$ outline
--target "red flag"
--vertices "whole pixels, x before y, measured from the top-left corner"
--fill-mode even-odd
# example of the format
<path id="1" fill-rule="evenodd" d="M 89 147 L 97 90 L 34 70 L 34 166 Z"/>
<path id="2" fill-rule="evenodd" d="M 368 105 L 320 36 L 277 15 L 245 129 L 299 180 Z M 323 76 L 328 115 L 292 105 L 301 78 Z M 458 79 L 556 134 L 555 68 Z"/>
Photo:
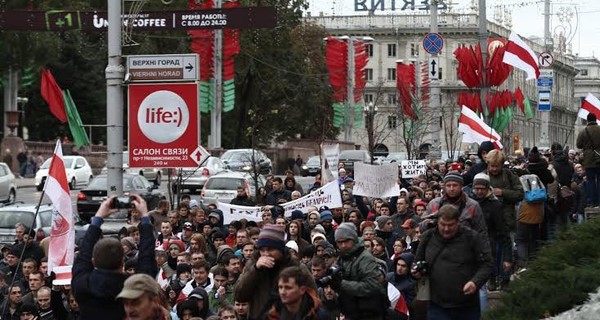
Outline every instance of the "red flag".
<path id="1" fill-rule="evenodd" d="M 58 139 L 52 159 L 47 180 L 45 184 L 45 193 L 51 201 L 53 205 L 53 216 L 48 256 L 48 275 L 55 267 L 62 266 L 68 266 L 73 264 L 75 241 L 75 233 L 73 223 L 74 222 L 70 195 L 63 158 L 60 140 Z"/>
<path id="2" fill-rule="evenodd" d="M 587 119 L 587 115 L 590 113 L 596 114 L 596 118 L 600 118 L 600 100 L 590 93 L 588 93 L 582 104 L 581 108 L 578 113 L 578 117 L 585 119 Z"/>
<path id="3" fill-rule="evenodd" d="M 57 84 L 55 79 L 49 70 L 43 68 L 41 83 L 41 95 L 48 104 L 51 112 L 55 117 L 63 123 L 67 122 L 67 116 L 64 101 L 64 97 L 61 89 Z"/>

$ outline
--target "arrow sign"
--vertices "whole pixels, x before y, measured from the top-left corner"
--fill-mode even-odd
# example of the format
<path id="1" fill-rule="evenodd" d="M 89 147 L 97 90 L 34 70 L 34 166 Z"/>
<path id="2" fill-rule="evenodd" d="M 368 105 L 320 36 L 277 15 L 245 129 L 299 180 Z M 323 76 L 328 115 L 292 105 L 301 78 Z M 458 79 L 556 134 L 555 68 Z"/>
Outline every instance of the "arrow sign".
<path id="1" fill-rule="evenodd" d="M 429 57 L 428 70 L 429 74 L 429 78 L 432 80 L 439 80 L 439 62 L 438 57 Z"/>
<path id="2" fill-rule="evenodd" d="M 189 72 L 191 72 L 194 68 L 191 63 L 187 63 L 189 64 L 184 68 Z"/>
<path id="3" fill-rule="evenodd" d="M 199 166 L 204 162 L 210 157 L 210 153 L 201 146 L 199 146 L 191 153 L 190 158 Z"/>
<path id="4" fill-rule="evenodd" d="M 553 61 L 553 57 L 551 53 L 547 52 L 542 52 L 538 57 L 538 62 L 540 66 L 545 67 L 549 67 L 552 65 Z"/>

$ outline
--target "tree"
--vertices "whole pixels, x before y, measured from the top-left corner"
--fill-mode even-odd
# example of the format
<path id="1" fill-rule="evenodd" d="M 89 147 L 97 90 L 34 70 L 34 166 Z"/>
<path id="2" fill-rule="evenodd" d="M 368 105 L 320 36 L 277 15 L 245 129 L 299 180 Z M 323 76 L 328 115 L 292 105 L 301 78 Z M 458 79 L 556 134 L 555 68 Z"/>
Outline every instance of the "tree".
<path id="1" fill-rule="evenodd" d="M 460 145 L 459 138 L 461 134 L 458 130 L 458 118 L 460 115 L 460 108 L 457 104 L 456 93 L 449 92 L 444 94 L 447 96 L 441 101 L 445 101 L 445 104 L 441 106 L 441 120 L 444 134 L 443 138 L 448 152 L 449 159 L 455 159 L 455 152 Z"/>

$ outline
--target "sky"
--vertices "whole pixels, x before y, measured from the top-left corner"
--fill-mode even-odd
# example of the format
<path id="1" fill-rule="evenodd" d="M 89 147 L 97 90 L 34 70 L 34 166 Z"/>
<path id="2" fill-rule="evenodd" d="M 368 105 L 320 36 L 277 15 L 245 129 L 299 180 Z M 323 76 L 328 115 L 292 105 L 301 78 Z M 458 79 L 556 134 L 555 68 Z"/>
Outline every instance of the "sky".
<path id="1" fill-rule="evenodd" d="M 563 34 L 570 34 L 570 41 L 573 54 L 586 57 L 595 56 L 600 57 L 600 0 L 551 0 L 551 20 L 550 29 L 553 34 L 563 30 Z M 544 33 L 544 0 L 488 0 L 486 5 L 488 20 L 494 20 L 494 12 L 507 10 L 512 12 L 513 31 L 524 37 L 536 36 L 543 37 Z M 314 16 L 321 12 L 325 15 L 363 15 L 367 12 L 354 12 L 355 0 L 308 0 L 310 6 L 308 10 Z M 455 12 L 468 12 L 473 0 L 452 0 Z M 378 11 L 374 14 L 401 14 L 401 10 L 386 12 Z M 565 16 L 571 16 L 570 23 L 561 22 L 561 18 Z M 410 2 L 412 0 L 395 0 L 397 7 L 406 1 Z M 370 8 L 371 1 L 378 2 L 380 0 L 359 0 L 367 2 Z M 382 0 L 388 8 L 392 0 Z M 423 0 L 413 0 L 417 4 Z M 447 4 L 451 0 L 446 0 Z M 478 0 L 473 1 L 478 4 Z"/>

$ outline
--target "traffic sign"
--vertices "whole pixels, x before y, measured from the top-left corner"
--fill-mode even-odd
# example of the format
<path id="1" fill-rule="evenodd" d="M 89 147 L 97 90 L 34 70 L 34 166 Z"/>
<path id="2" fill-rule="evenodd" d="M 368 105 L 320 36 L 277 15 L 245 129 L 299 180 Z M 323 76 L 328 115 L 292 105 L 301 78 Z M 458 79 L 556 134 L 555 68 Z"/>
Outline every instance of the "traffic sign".
<path id="1" fill-rule="evenodd" d="M 426 52 L 430 54 L 437 54 L 442 51 L 443 45 L 443 40 L 442 36 L 438 33 L 428 33 L 424 36 L 423 41 L 423 47 Z"/>
<path id="2" fill-rule="evenodd" d="M 543 52 L 538 55 L 538 62 L 540 66 L 545 67 L 549 67 L 552 65 L 553 61 L 553 57 L 551 53 L 547 52 Z"/>
<path id="3" fill-rule="evenodd" d="M 196 81 L 199 75 L 198 58 L 198 54 L 177 54 L 175 55 L 136 55 L 127 57 L 127 67 L 130 78 L 129 82 L 186 81 Z"/>
<path id="4" fill-rule="evenodd" d="M 160 84 L 132 84 L 128 86 L 129 98 L 128 115 L 129 167 L 150 167 L 161 168 L 184 167 L 196 167 L 202 157 L 194 156 L 199 146 L 200 120 L 198 109 L 198 85 L 194 83 L 162 83 Z"/>
<path id="5" fill-rule="evenodd" d="M 440 58 L 431 56 L 429 57 L 428 68 L 429 66 L 428 73 L 429 79 L 434 80 L 439 80 L 439 59 Z"/>
<path id="6" fill-rule="evenodd" d="M 193 161 L 195 161 L 198 166 L 200 165 L 210 157 L 210 153 L 201 146 L 199 146 L 192 152 L 191 157 Z"/>
<path id="7" fill-rule="evenodd" d="M 537 83 L 538 87 L 552 87 L 553 85 L 553 78 L 545 77 L 541 77 L 537 79 Z"/>
<path id="8" fill-rule="evenodd" d="M 553 69 L 540 69 L 540 77 L 553 78 Z"/>
<path id="9" fill-rule="evenodd" d="M 547 89 L 545 90 L 539 90 L 538 92 L 539 96 L 538 101 L 538 111 L 551 111 L 552 108 L 551 103 L 551 90 Z"/>

